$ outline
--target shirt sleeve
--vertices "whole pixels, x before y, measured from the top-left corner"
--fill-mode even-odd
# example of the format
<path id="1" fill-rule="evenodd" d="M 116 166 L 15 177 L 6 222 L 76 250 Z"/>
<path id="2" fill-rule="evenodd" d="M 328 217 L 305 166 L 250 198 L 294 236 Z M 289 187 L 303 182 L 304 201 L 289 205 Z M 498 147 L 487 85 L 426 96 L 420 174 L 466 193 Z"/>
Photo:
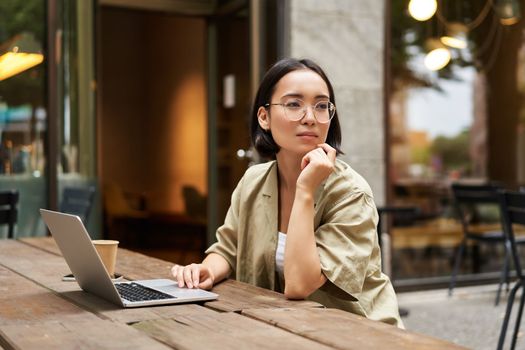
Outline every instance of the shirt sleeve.
<path id="1" fill-rule="evenodd" d="M 231 197 L 231 204 L 229 208 L 223 225 L 217 229 L 216 236 L 217 242 L 212 245 L 206 250 L 205 254 L 215 253 L 221 255 L 229 264 L 235 274 L 236 268 L 238 233 L 238 220 L 240 196 L 243 180 L 244 178 L 240 180 Z"/>
<path id="2" fill-rule="evenodd" d="M 321 289 L 342 298 L 352 300 L 358 300 L 369 270 L 376 270 L 380 268 L 380 259 L 371 259 L 374 248 L 378 244 L 377 237 L 377 211 L 370 195 L 364 192 L 356 192 L 344 196 L 330 206 L 326 208 L 323 220 L 316 231 L 317 246 L 320 258 L 321 268 L 328 281 Z"/>

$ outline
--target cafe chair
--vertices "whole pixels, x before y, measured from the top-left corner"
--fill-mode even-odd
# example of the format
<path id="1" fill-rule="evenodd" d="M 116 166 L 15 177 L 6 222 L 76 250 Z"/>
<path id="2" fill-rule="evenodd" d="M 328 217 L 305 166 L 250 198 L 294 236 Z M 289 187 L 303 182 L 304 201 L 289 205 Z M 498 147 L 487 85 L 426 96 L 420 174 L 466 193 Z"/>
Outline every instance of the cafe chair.
<path id="1" fill-rule="evenodd" d="M 499 196 L 502 214 L 503 228 L 504 232 L 509 243 L 511 254 L 518 279 L 516 283 L 512 288 L 508 297 L 507 306 L 504 319 L 500 333 L 497 349 L 502 349 L 504 344 L 507 329 L 509 320 L 517 291 L 522 288 L 520 302 L 511 345 L 511 349 L 515 348 L 525 301 L 525 277 L 522 271 L 520 259 L 517 246 L 517 240 L 513 225 L 520 225 L 525 228 L 525 192 L 516 192 L 500 191 Z"/>
<path id="2" fill-rule="evenodd" d="M 480 224 L 479 211 L 482 206 L 491 207 L 499 214 L 498 223 L 501 222 L 501 211 L 499 203 L 498 191 L 501 188 L 495 184 L 472 185 L 460 184 L 452 184 L 452 190 L 455 207 L 459 216 L 462 225 L 463 233 L 463 238 L 456 254 L 449 287 L 449 296 L 452 295 L 455 286 L 457 273 L 461 265 L 462 257 L 468 242 L 482 243 L 497 246 L 503 246 L 505 255 L 499 284 L 495 302 L 498 306 L 502 285 L 506 283 L 508 291 L 509 285 L 509 268 L 510 258 L 509 243 L 501 229 L 495 230 L 485 230 L 479 227 L 475 227 L 476 224 Z M 520 239 L 519 243 L 525 243 L 525 239 Z"/>
<path id="3" fill-rule="evenodd" d="M 18 211 L 17 206 L 19 199 L 19 194 L 18 190 L 5 190 L 0 192 L 0 225 L 7 225 L 8 231 L 7 238 L 14 238 L 14 231 L 17 220 Z"/>
<path id="4" fill-rule="evenodd" d="M 63 191 L 62 200 L 60 206 L 60 211 L 64 213 L 75 215 L 79 216 L 83 223 L 87 224 L 93 203 L 95 192 L 96 191 L 94 186 L 85 186 L 83 187 L 65 187 Z"/>

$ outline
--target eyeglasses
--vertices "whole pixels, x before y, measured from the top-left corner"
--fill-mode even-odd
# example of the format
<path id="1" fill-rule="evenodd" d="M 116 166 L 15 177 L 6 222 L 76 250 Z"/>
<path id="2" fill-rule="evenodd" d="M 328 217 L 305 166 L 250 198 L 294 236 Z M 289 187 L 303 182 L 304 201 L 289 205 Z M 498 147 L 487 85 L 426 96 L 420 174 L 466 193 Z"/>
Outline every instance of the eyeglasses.
<path id="1" fill-rule="evenodd" d="M 273 105 L 280 105 L 283 109 L 286 117 L 291 121 L 299 121 L 306 115 L 308 106 L 312 107 L 314 117 L 318 122 L 323 124 L 327 123 L 332 119 L 335 114 L 336 108 L 332 102 L 328 101 L 320 101 L 313 105 L 308 105 L 303 101 L 299 99 L 289 99 L 279 103 L 268 103 L 263 106 L 267 108 Z"/>

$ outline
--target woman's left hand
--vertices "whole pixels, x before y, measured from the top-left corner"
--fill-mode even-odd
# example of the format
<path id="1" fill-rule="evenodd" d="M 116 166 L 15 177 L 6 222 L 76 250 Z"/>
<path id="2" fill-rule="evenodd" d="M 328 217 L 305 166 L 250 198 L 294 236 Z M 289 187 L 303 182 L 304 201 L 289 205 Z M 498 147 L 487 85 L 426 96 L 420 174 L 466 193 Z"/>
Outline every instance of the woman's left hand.
<path id="1" fill-rule="evenodd" d="M 303 190 L 307 191 L 312 195 L 323 180 L 324 181 L 332 172 L 334 168 L 336 156 L 336 150 L 328 144 L 324 143 L 323 144 L 319 144 L 317 148 L 309 152 L 302 158 L 301 167 L 301 173 L 297 180 L 297 190 Z"/>

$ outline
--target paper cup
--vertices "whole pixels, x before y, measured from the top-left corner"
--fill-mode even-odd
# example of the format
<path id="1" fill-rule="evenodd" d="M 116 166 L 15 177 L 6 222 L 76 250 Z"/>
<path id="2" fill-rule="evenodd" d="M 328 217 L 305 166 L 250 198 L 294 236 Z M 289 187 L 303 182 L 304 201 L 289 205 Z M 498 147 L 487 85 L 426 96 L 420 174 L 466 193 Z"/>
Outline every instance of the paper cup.
<path id="1" fill-rule="evenodd" d="M 115 267 L 116 263 L 117 251 L 119 241 L 113 240 L 92 240 L 93 243 L 107 271 L 111 278 L 114 278 L 115 274 Z"/>

